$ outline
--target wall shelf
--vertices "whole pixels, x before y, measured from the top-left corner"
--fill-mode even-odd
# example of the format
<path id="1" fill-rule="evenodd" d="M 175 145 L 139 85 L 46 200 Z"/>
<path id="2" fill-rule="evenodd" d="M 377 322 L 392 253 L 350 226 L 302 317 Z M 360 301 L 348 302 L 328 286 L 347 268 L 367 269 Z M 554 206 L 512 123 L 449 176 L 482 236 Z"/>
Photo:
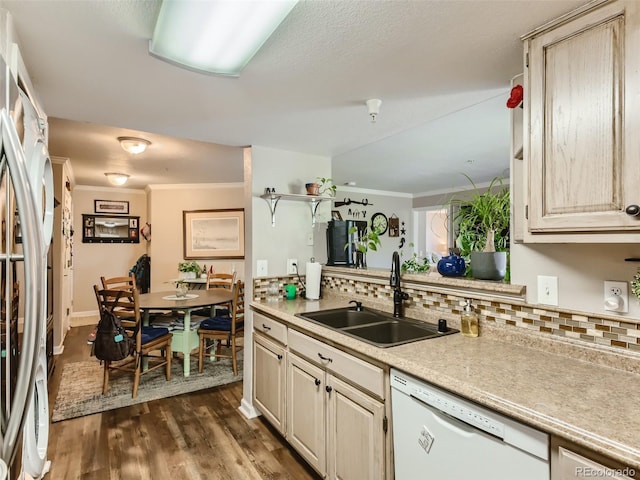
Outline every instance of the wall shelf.
<path id="1" fill-rule="evenodd" d="M 276 226 L 276 209 L 279 201 L 282 199 L 290 201 L 300 201 L 308 203 L 311 211 L 312 221 L 311 227 L 315 226 L 316 220 L 316 214 L 318 206 L 323 200 L 332 200 L 334 197 L 329 197 L 316 195 L 294 194 L 267 193 L 259 196 L 268 203 L 271 213 L 271 222 L 272 226 Z"/>

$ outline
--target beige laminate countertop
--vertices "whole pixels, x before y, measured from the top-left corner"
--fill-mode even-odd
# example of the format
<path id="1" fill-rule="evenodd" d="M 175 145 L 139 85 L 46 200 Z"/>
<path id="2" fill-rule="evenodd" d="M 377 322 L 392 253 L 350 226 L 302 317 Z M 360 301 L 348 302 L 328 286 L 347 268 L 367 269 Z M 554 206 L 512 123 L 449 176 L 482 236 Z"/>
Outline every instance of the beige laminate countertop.
<path id="1" fill-rule="evenodd" d="M 638 413 L 640 397 L 640 375 L 542 350 L 509 343 L 491 335 L 469 338 L 458 334 L 387 348 L 379 348 L 327 328 L 294 316 L 299 313 L 347 306 L 347 301 L 339 298 L 313 301 L 303 300 L 271 302 L 251 302 L 252 309 L 281 320 L 288 325 L 323 339 L 337 346 L 346 348 L 439 386 L 547 432 L 563 437 L 636 469 L 640 469 L 640 417 Z"/>

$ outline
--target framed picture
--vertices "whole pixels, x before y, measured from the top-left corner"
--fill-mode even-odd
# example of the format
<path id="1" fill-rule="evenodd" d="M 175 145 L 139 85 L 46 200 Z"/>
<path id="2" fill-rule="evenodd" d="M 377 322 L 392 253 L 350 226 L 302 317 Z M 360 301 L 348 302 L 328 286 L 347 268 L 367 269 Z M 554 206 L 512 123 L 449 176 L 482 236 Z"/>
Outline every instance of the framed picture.
<path id="1" fill-rule="evenodd" d="M 212 259 L 216 258 L 239 259 L 244 258 L 244 209 L 221 209 L 214 210 L 183 211 L 183 237 L 184 259 Z"/>
<path id="2" fill-rule="evenodd" d="M 99 200 L 94 200 L 94 213 L 99 214 L 129 214 L 129 201 Z"/>
<path id="3" fill-rule="evenodd" d="M 332 220 L 337 221 L 342 221 L 342 217 L 340 212 L 336 210 L 334 210 L 330 213 L 332 213 Z"/>

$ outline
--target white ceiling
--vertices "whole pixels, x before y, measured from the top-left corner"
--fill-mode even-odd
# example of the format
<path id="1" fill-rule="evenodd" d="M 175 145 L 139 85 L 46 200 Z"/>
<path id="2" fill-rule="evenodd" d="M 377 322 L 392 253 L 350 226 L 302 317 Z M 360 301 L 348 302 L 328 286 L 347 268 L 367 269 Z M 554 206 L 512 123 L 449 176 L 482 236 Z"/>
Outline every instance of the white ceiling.
<path id="1" fill-rule="evenodd" d="M 522 47 L 520 35 L 580 5 L 586 1 L 536 0 L 421 0 L 367 1 L 347 0 L 301 1 L 237 78 L 201 75 L 163 62 L 147 54 L 160 2 L 151 0 L 0 0 L 12 15 L 20 42 L 21 52 L 39 99 L 50 121 L 50 154 L 70 158 L 78 185 L 108 186 L 103 172 L 118 170 L 132 175 L 127 187 L 140 188 L 149 184 L 242 181 L 242 156 L 237 147 L 255 145 L 332 157 L 335 184 L 354 180 L 359 187 L 416 194 L 468 184 L 463 171 L 479 183 L 509 172 L 509 111 L 506 107 L 511 78 L 522 71 Z M 134 158 L 122 151 L 114 137 L 133 134 L 152 140 L 148 151 Z M 364 101 L 379 97 L 383 103 L 376 123 L 371 123 Z"/>

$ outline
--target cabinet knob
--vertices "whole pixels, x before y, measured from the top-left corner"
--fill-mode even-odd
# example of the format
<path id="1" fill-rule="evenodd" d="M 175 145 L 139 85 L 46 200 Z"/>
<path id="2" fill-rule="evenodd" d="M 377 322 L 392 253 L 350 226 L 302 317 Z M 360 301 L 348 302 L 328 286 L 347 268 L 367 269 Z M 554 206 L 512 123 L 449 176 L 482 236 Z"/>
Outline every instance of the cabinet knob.
<path id="1" fill-rule="evenodd" d="M 284 355 L 278 354 L 277 356 L 278 360 L 282 360 L 283 356 Z"/>
<path id="2" fill-rule="evenodd" d="M 315 381 L 315 385 L 318 386 L 322 383 L 321 382 L 320 380 L 316 378 Z"/>
<path id="3" fill-rule="evenodd" d="M 326 392 L 329 393 L 332 391 L 332 387 L 327 385 L 325 388 Z"/>
<path id="4" fill-rule="evenodd" d="M 627 206 L 625 210 L 625 213 L 631 216 L 638 216 L 640 213 L 640 206 L 633 204 L 628 206 Z"/>

